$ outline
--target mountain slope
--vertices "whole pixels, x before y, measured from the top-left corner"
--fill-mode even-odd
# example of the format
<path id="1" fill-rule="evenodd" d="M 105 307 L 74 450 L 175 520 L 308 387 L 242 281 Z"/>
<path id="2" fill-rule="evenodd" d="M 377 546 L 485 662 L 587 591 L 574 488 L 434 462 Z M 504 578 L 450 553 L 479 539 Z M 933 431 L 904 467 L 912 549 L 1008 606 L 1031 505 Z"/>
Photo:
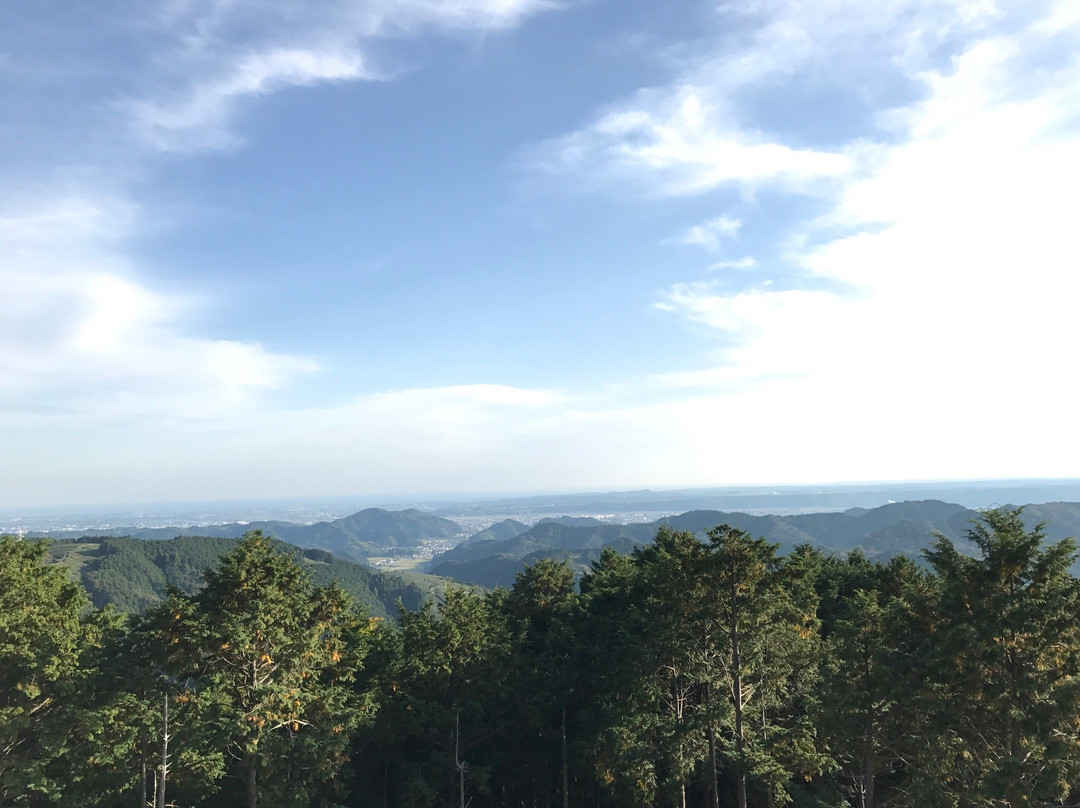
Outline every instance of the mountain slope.
<path id="1" fill-rule="evenodd" d="M 515 537 L 529 530 L 529 526 L 514 519 L 505 519 L 490 526 L 469 537 L 463 544 L 473 544 L 496 541 L 504 541 Z"/>
<path id="2" fill-rule="evenodd" d="M 236 544 L 236 539 L 221 537 L 182 536 L 169 540 L 150 540 L 127 537 L 91 537 L 53 543 L 50 548 L 50 559 L 69 568 L 73 576 L 87 589 L 96 608 L 111 603 L 123 611 L 140 612 L 163 599 L 169 585 L 191 594 L 203 585 L 203 571 L 215 566 L 220 558 Z M 428 576 L 411 573 L 393 574 L 375 570 L 363 565 L 337 558 L 327 551 L 281 543 L 281 548 L 289 553 L 309 571 L 313 583 L 320 586 L 335 581 L 374 617 L 396 616 L 398 599 L 406 609 L 414 610 L 428 599 L 441 594 L 447 582 Z"/>

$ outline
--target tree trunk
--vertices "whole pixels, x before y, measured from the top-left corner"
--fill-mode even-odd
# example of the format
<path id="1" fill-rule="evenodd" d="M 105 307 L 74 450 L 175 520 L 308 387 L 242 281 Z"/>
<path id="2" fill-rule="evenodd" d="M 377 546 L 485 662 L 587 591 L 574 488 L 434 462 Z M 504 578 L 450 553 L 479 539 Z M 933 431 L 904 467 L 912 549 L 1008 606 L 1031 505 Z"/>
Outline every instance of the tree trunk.
<path id="1" fill-rule="evenodd" d="M 140 808 L 148 808 L 148 804 L 147 799 L 148 795 L 147 780 L 147 741 L 145 729 L 140 731 L 140 761 L 141 765 L 140 778 L 140 800 L 139 804 Z"/>
<path id="2" fill-rule="evenodd" d="M 874 773 L 872 743 L 873 724 L 872 719 L 868 719 L 864 743 L 862 782 L 861 786 L 862 796 L 862 808 L 874 808 Z"/>
<path id="3" fill-rule="evenodd" d="M 733 578 L 730 587 L 730 627 L 732 690 L 735 714 L 735 738 L 737 763 L 739 770 L 737 775 L 738 791 L 738 808 L 747 808 L 746 777 L 745 773 L 742 689 L 738 623 L 739 616 L 736 584 Z"/>
<path id="4" fill-rule="evenodd" d="M 166 787 L 168 768 L 168 744 L 169 740 L 168 727 L 168 692 L 166 691 L 163 704 L 163 728 L 160 787 L 157 791 L 157 800 L 158 808 L 165 808 L 166 802 Z"/>
<path id="5" fill-rule="evenodd" d="M 244 767 L 244 777 L 246 785 L 246 800 L 247 808 L 257 808 L 257 759 L 254 753 L 249 753 L 245 756 Z"/>
<path id="6" fill-rule="evenodd" d="M 455 736 L 454 740 L 455 746 L 455 766 L 459 773 L 459 802 L 460 808 L 466 808 L 465 797 L 464 774 L 466 766 L 465 762 L 459 759 L 460 735 L 460 713 L 455 713 Z"/>
<path id="7" fill-rule="evenodd" d="M 562 802 L 563 808 L 569 808 L 568 779 L 567 744 L 566 731 L 566 721 L 565 698 L 562 703 L 561 716 L 561 730 L 562 738 L 561 761 L 562 791 Z"/>
<path id="8" fill-rule="evenodd" d="M 711 696 L 711 686 L 707 681 L 705 689 L 705 700 L 708 719 L 707 737 L 709 750 L 710 774 L 713 808 L 719 808 L 718 774 L 715 730 L 712 723 Z"/>

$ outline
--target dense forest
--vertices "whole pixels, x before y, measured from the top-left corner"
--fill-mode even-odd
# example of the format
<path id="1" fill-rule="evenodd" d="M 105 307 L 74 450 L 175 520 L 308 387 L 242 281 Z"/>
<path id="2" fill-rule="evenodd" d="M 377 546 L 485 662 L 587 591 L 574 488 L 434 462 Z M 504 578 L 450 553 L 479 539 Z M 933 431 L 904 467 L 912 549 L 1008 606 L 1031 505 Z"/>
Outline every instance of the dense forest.
<path id="1" fill-rule="evenodd" d="M 150 540 L 127 537 L 93 536 L 54 542 L 49 545 L 48 559 L 69 568 L 89 594 L 93 605 L 99 609 L 110 603 L 125 612 L 138 613 L 165 599 L 171 586 L 191 595 L 204 585 L 204 571 L 215 566 L 236 544 L 236 539 L 215 537 L 181 535 L 167 540 Z M 427 599 L 441 596 L 448 582 L 444 579 L 410 572 L 389 572 L 339 558 L 324 550 L 313 548 L 304 549 L 279 541 L 275 546 L 306 569 L 314 585 L 326 585 L 334 581 L 372 617 L 396 616 L 400 603 L 410 610 L 418 608 Z"/>
<path id="2" fill-rule="evenodd" d="M 707 541 L 670 526 L 659 527 L 654 540 L 625 554 L 607 547 L 578 580 L 568 563 L 541 559 L 519 572 L 513 586 L 484 593 L 459 588 L 393 620 L 371 616 L 334 583 L 316 586 L 302 561 L 259 532 L 252 532 L 219 559 L 198 590 L 169 589 L 165 600 L 136 615 L 94 606 L 62 566 L 46 564 L 48 544 L 0 538 L 0 804 L 38 806 L 520 806 L 828 807 L 1072 805 L 1080 798 L 1080 586 L 1070 571 L 1078 551 L 1071 539 L 1051 544 L 1015 510 L 984 511 L 965 535 L 978 552 L 964 556 L 947 536 L 932 538 L 921 565 L 902 555 L 880 563 L 854 551 L 841 558 L 804 545 L 783 556 L 775 545 L 726 524 L 710 529 Z"/>

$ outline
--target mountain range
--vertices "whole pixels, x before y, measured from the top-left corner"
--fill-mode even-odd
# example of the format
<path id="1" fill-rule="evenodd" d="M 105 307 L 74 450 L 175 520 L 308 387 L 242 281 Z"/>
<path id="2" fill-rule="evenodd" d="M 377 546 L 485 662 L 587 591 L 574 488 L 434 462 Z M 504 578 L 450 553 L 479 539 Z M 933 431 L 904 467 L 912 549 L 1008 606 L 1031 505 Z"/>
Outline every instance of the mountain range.
<path id="1" fill-rule="evenodd" d="M 185 533 L 217 538 L 238 538 L 250 530 L 260 530 L 283 541 L 300 547 L 326 550 L 341 558 L 362 562 L 398 548 L 413 548 L 430 539 L 446 539 L 466 534 L 463 528 L 456 522 L 415 509 L 392 511 L 376 508 L 369 508 L 342 518 L 308 524 L 280 521 L 258 521 L 189 527 L 119 528 L 107 531 L 97 530 L 79 531 L 75 536 L 122 536 L 141 539 L 172 539 Z M 66 538 L 72 534 L 60 534 Z"/>
<path id="2" fill-rule="evenodd" d="M 606 545 L 624 552 L 651 541 L 661 524 L 703 536 L 709 528 L 724 523 L 779 544 L 782 554 L 804 543 L 828 552 L 844 553 L 857 548 L 871 558 L 887 558 L 897 554 L 920 555 L 937 532 L 954 541 L 961 553 L 977 553 L 977 546 L 967 538 L 967 532 L 980 512 L 936 499 L 893 503 L 873 508 L 853 508 L 838 512 L 764 516 L 702 509 L 643 523 L 614 524 L 571 517 L 546 519 L 525 530 L 517 529 L 522 524 L 511 520 L 492 526 L 451 550 L 434 557 L 425 567 L 433 574 L 487 587 L 511 585 L 518 571 L 541 558 L 568 559 L 578 572 L 588 567 Z M 1059 502 L 1025 506 L 1024 521 L 1030 527 L 1043 522 L 1049 542 L 1080 535 L 1080 504 Z"/>
<path id="3" fill-rule="evenodd" d="M 237 523 L 197 528 L 201 538 L 182 536 L 184 528 L 117 529 L 112 536 L 57 541 L 53 551 L 74 569 L 97 603 L 112 602 L 137 612 L 160 597 L 169 583 L 190 591 L 233 539 L 258 528 L 292 546 L 290 550 L 311 567 L 318 584 L 324 575 L 352 581 L 353 594 L 375 615 L 394 614 L 398 597 L 413 607 L 445 584 L 435 579 L 403 573 L 387 574 L 345 563 L 414 549 L 426 540 L 462 538 L 465 532 L 457 522 L 415 509 L 393 511 L 370 508 L 343 518 L 309 524 L 274 521 Z M 624 552 L 651 541 L 662 524 L 704 536 L 709 528 L 725 523 L 779 544 L 782 553 L 806 543 L 827 552 L 844 553 L 857 548 L 873 559 L 904 553 L 918 558 L 937 532 L 951 539 L 963 553 L 977 553 L 977 548 L 965 535 L 980 512 L 942 500 L 918 500 L 833 512 L 786 515 L 755 515 L 737 511 L 695 510 L 646 522 L 620 524 L 584 516 L 545 517 L 531 525 L 511 518 L 492 524 L 427 562 L 422 569 L 440 578 L 488 587 L 511 585 L 524 566 L 542 558 L 568 559 L 577 572 L 585 570 L 607 545 Z M 1055 502 L 1025 506 L 1025 524 L 1044 523 L 1048 541 L 1080 535 L 1080 502 Z"/>

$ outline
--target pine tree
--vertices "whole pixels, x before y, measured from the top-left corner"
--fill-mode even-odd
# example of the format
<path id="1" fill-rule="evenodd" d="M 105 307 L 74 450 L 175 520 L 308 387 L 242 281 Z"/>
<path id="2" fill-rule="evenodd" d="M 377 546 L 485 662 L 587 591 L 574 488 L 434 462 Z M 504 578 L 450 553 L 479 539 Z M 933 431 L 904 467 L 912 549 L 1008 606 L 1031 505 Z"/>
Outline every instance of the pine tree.
<path id="1" fill-rule="evenodd" d="M 638 617 L 643 611 L 641 573 L 633 558 L 606 546 L 580 583 L 583 614 L 577 639 L 576 665 L 581 671 L 583 689 L 587 695 L 583 702 L 581 738 L 583 755 L 603 796 L 611 798 L 607 804 L 645 806 L 655 804 L 657 772 L 652 749 L 656 730 L 655 677 L 645 675 L 654 669 L 644 662 L 642 634 Z"/>

